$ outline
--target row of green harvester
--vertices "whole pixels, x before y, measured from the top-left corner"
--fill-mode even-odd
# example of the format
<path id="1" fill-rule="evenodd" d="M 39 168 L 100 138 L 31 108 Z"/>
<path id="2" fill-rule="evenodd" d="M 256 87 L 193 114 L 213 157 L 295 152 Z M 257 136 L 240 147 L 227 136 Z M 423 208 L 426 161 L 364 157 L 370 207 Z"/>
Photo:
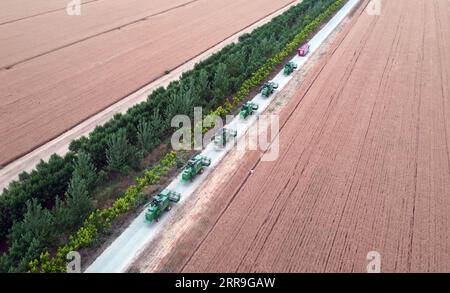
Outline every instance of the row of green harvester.
<path id="1" fill-rule="evenodd" d="M 147 222 L 157 221 L 164 211 L 167 211 L 171 209 L 171 204 L 179 202 L 182 194 L 166 189 L 154 196 L 149 204 L 145 217 Z M 182 174 L 182 181 L 191 183 L 196 176 L 203 173 L 205 167 L 210 166 L 211 162 L 210 158 L 200 155 L 196 155 L 189 160 Z M 223 128 L 214 136 L 214 144 L 219 148 L 225 147 L 228 142 L 237 137 L 237 131 L 232 129 Z M 240 111 L 240 116 L 244 119 L 253 114 L 260 106 L 256 103 L 248 101 L 242 107 Z M 272 81 L 264 83 L 260 90 L 262 96 L 269 97 L 278 88 L 278 84 Z M 284 66 L 283 74 L 287 76 L 297 69 L 297 64 L 290 62 Z M 298 54 L 301 56 L 306 56 L 309 51 L 309 45 L 304 45 L 299 49 Z"/>

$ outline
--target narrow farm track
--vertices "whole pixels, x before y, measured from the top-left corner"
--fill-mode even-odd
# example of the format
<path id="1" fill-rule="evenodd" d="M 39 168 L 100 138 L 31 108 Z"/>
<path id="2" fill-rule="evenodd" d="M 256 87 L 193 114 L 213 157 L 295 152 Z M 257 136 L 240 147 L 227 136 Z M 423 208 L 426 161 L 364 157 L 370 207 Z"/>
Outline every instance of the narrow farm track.
<path id="1" fill-rule="evenodd" d="M 64 9 L 6 24 L 0 26 L 0 39 L 4 40 L 0 53 L 0 89 L 1 95 L 0 108 L 0 165 L 5 165 L 27 153 L 160 77 L 168 70 L 172 70 L 231 36 L 295 1 L 291 0 L 226 1 L 208 0 L 145 1 L 141 0 L 126 1 L 122 0 L 95 1 L 82 6 L 82 16 L 67 17 Z M 60 2 L 55 2 L 55 9 L 59 9 Z"/>
<path id="2" fill-rule="evenodd" d="M 383 0 L 381 16 L 371 16 L 364 12 L 366 1 L 353 16 L 352 24 L 336 39 L 333 47 L 316 67 L 281 113 L 280 154 L 275 162 L 261 162 L 259 152 L 248 152 L 235 172 L 231 173 L 228 183 L 217 190 L 217 199 L 228 198 L 228 203 L 214 215 L 208 214 L 208 219 L 197 218 L 198 223 L 206 223 L 203 228 L 183 235 L 173 249 L 173 255 L 185 259 L 174 267 L 173 259 L 165 260 L 172 271 L 197 272 L 365 272 L 368 251 L 380 252 L 383 272 L 450 272 L 450 93 L 449 89 L 450 49 L 450 7 L 447 0 Z"/>

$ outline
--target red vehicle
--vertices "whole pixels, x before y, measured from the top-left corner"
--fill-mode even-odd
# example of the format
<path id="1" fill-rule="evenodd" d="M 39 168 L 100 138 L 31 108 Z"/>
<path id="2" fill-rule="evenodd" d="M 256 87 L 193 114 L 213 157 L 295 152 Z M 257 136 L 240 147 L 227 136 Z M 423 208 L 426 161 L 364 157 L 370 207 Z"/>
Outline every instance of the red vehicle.
<path id="1" fill-rule="evenodd" d="M 310 48 L 309 44 L 305 44 L 299 48 L 298 51 L 299 56 L 305 56 L 309 53 L 310 49 Z"/>

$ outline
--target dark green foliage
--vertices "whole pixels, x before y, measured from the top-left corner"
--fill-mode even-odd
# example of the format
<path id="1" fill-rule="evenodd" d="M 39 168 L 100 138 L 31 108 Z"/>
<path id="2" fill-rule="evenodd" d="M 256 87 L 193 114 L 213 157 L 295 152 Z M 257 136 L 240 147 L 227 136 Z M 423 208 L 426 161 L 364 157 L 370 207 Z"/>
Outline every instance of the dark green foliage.
<path id="1" fill-rule="evenodd" d="M 185 115 L 192 116 L 193 112 L 194 103 L 194 99 L 191 90 L 184 91 L 180 91 L 176 92 L 169 96 L 169 103 L 164 112 L 165 116 L 167 118 L 167 122 L 170 126 L 170 122 L 175 115 Z"/>
<path id="2" fill-rule="evenodd" d="M 56 230 L 61 234 L 69 234 L 73 232 L 78 228 L 93 209 L 92 202 L 89 196 L 86 181 L 77 175 L 74 175 L 69 184 L 67 193 L 66 194 L 66 198 L 64 202 L 58 199 L 53 212 L 55 221 Z"/>
<path id="3" fill-rule="evenodd" d="M 219 100 L 223 98 L 227 93 L 229 89 L 229 75 L 227 69 L 227 65 L 222 63 L 220 63 L 217 67 L 214 78 L 213 87 L 214 100 Z"/>
<path id="4" fill-rule="evenodd" d="M 129 172 L 129 168 L 135 163 L 136 153 L 136 148 L 130 144 L 126 134 L 126 130 L 124 128 L 117 130 L 117 133 L 112 134 L 107 143 L 107 147 L 106 154 L 108 165 L 108 170 L 114 172 L 118 172 L 123 174 L 127 174 Z"/>
<path id="5" fill-rule="evenodd" d="M 67 189 L 68 184 L 73 172 L 73 163 L 75 157 L 73 153 L 69 153 L 63 158 L 54 154 L 50 159 L 48 163 L 41 161 L 31 173 L 22 173 L 20 182 L 14 181 L 0 196 L 0 237 L 3 238 L 7 235 L 13 221 L 20 221 L 26 210 L 26 202 L 31 199 L 35 199 L 43 206 L 49 206 L 54 202 L 56 197 L 63 197 Z"/>
<path id="6" fill-rule="evenodd" d="M 23 220 L 14 224 L 9 235 L 10 246 L 9 255 L 2 257 L 1 264 L 7 267 L 0 267 L 0 271 L 15 272 L 23 272 L 27 271 L 29 262 L 39 256 L 40 253 L 45 250 L 54 239 L 54 234 L 53 217 L 49 210 L 43 208 L 36 199 L 34 199 L 26 203 L 26 211 L 24 215 Z"/>
<path id="7" fill-rule="evenodd" d="M 84 152 L 80 152 L 77 156 L 74 166 L 73 178 L 78 177 L 84 180 L 85 181 L 86 189 L 88 190 L 92 190 L 95 186 L 96 180 L 97 182 L 95 167 L 92 162 L 90 155 Z"/>
<path id="8" fill-rule="evenodd" d="M 137 130 L 138 147 L 140 151 L 141 151 L 143 155 L 147 155 L 152 148 L 154 147 L 155 137 L 155 132 L 150 122 L 146 122 L 146 121 L 142 119 L 138 125 Z"/>

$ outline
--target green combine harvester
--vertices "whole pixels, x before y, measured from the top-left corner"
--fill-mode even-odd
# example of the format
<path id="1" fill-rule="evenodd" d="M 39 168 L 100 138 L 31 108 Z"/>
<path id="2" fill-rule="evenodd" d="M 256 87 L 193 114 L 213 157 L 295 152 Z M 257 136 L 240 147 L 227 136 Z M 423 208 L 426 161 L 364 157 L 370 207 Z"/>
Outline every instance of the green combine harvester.
<path id="1" fill-rule="evenodd" d="M 292 62 L 288 62 L 284 67 L 284 75 L 288 76 L 298 67 L 296 63 Z"/>
<path id="2" fill-rule="evenodd" d="M 274 82 L 267 82 L 262 86 L 260 90 L 262 95 L 265 97 L 269 97 L 274 91 L 274 90 L 278 88 L 278 84 Z"/>
<path id="3" fill-rule="evenodd" d="M 202 173 L 204 169 L 204 167 L 210 166 L 212 160 L 208 158 L 200 155 L 196 155 L 196 156 L 192 158 L 189 160 L 187 165 L 182 174 L 182 180 L 185 181 L 192 181 L 197 175 Z"/>
<path id="4" fill-rule="evenodd" d="M 214 139 L 214 144 L 218 147 L 222 147 L 222 148 L 226 146 L 227 142 L 231 140 L 232 139 L 236 138 L 237 134 L 237 131 L 233 129 L 222 128 L 215 136 Z"/>
<path id="5" fill-rule="evenodd" d="M 251 102 L 246 102 L 242 107 L 240 112 L 240 116 L 244 119 L 246 119 L 246 118 L 254 113 L 254 111 L 258 110 L 259 107 L 258 104 Z"/>
<path id="6" fill-rule="evenodd" d="M 178 203 L 181 197 L 179 193 L 165 189 L 160 193 L 153 197 L 151 202 L 149 203 L 149 207 L 145 216 L 145 220 L 149 223 L 153 221 L 158 221 L 161 215 L 165 211 L 169 211 L 171 208 L 171 203 Z"/>

